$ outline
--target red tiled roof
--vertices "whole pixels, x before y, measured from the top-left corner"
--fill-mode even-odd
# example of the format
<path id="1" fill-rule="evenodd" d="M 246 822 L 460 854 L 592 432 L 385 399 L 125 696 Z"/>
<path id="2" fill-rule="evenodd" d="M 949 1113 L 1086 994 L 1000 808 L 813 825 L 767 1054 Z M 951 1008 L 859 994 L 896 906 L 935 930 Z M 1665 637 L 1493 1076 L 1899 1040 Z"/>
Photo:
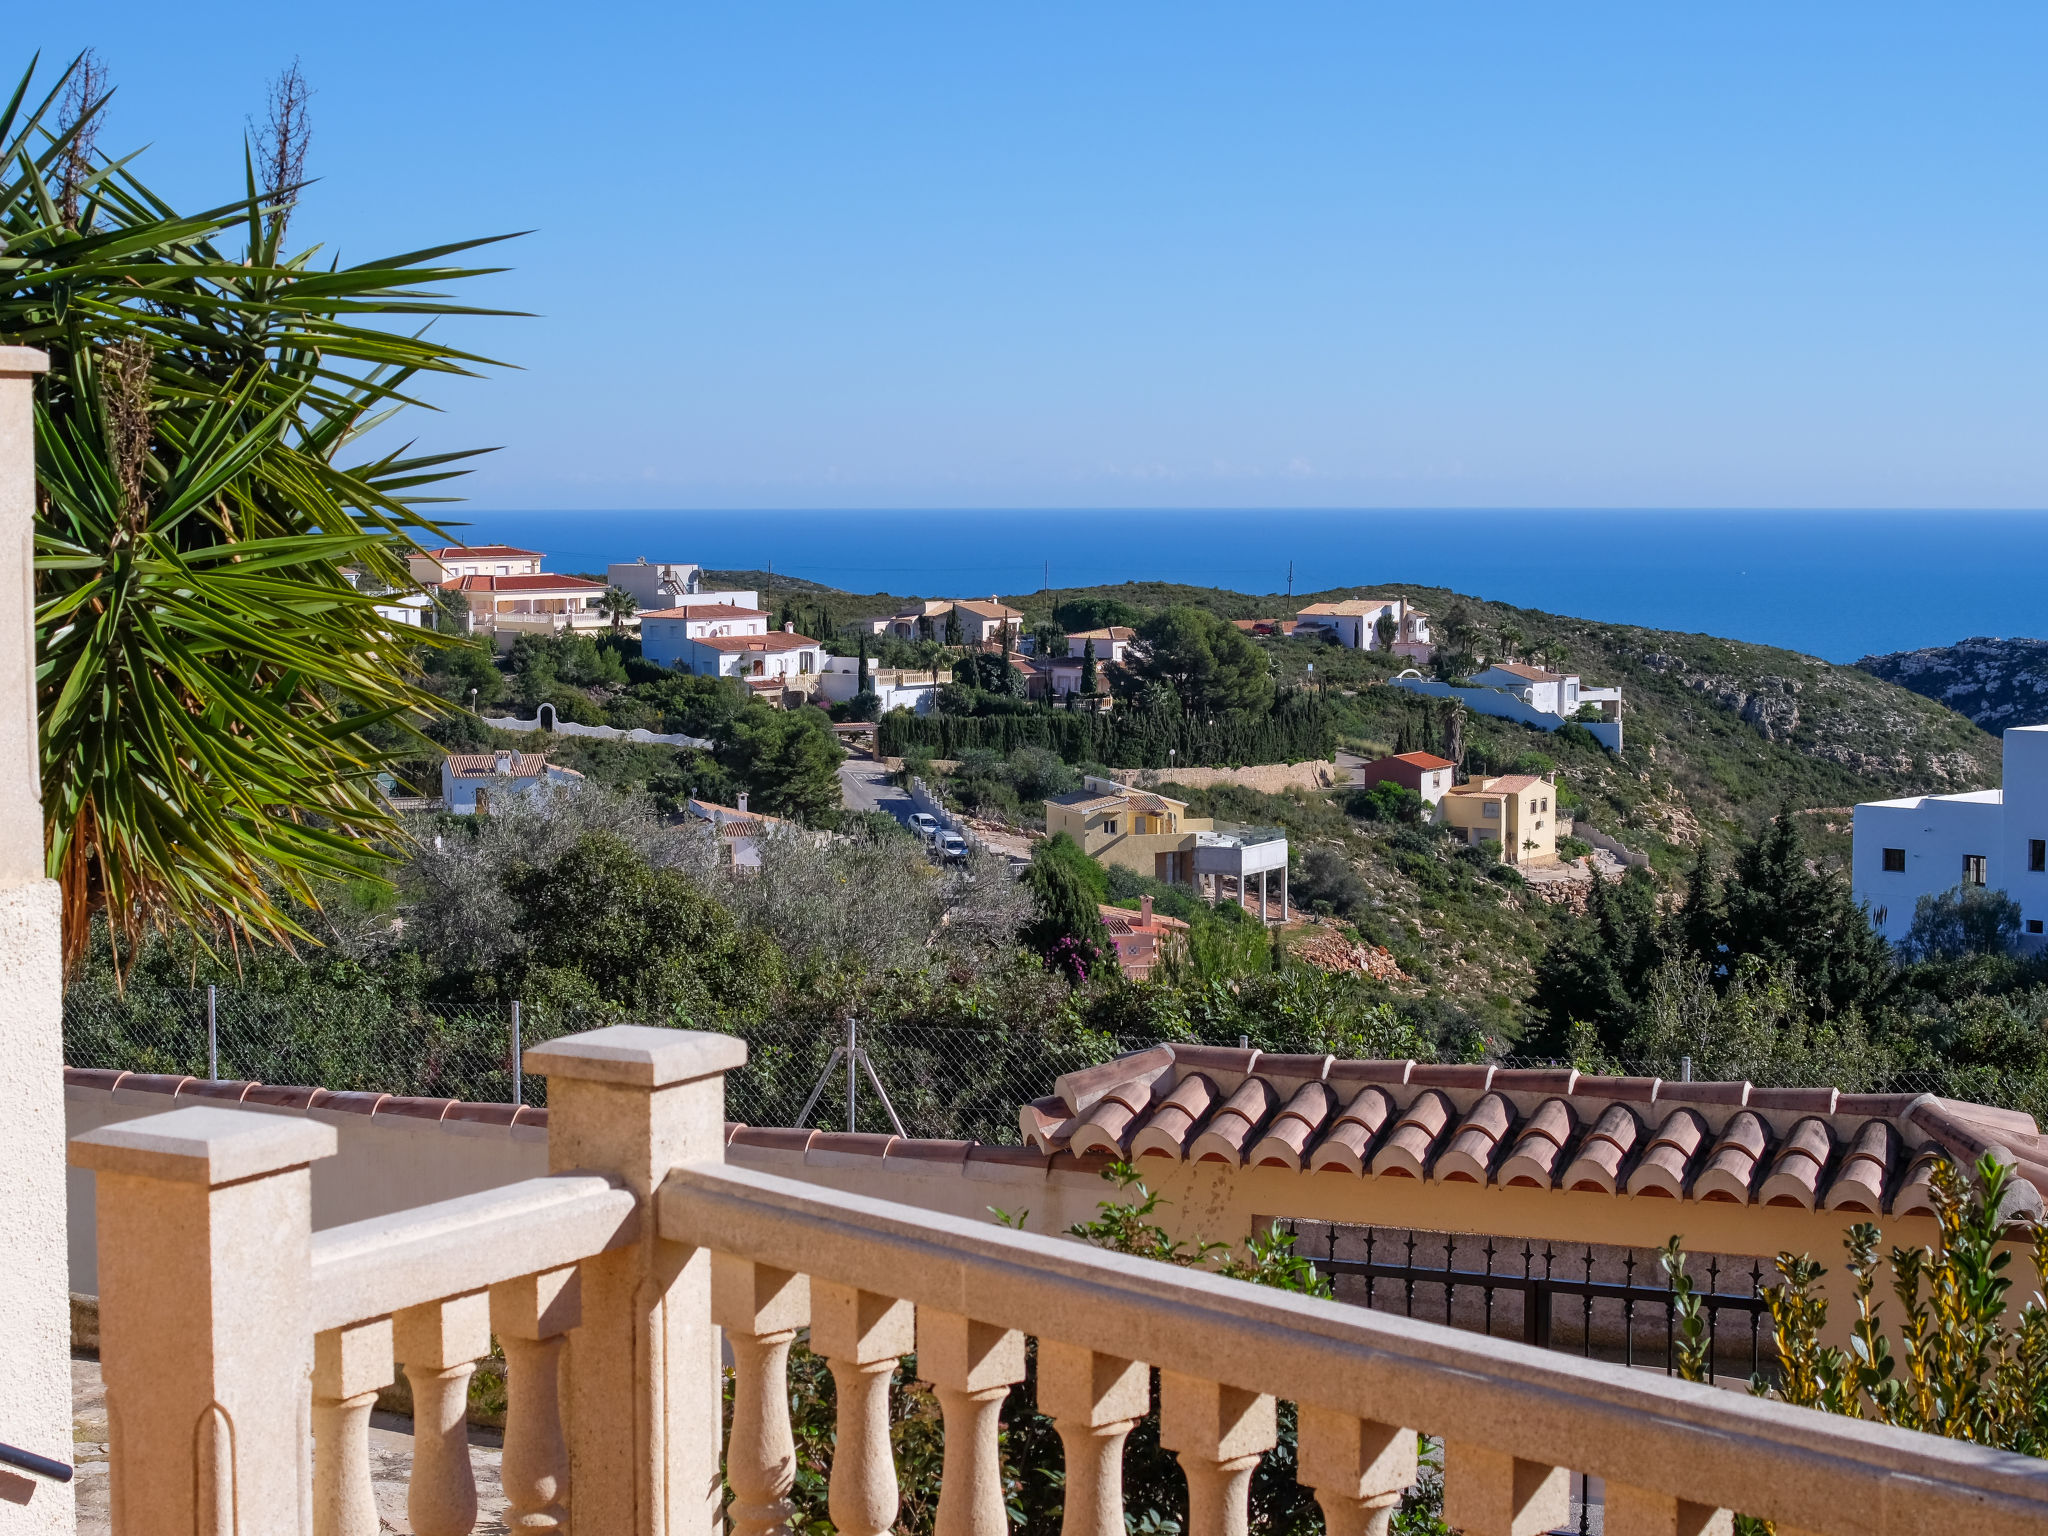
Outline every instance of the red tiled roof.
<path id="1" fill-rule="evenodd" d="M 1450 761 L 1425 752 L 1410 752 L 1412 753 L 1395 754 L 1388 760 L 1401 762 L 1425 770 L 1435 770 L 1453 768 L 1454 764 Z"/>
<path id="2" fill-rule="evenodd" d="M 452 546 L 423 552 L 427 555 L 438 560 L 469 560 L 513 557 L 539 559 L 543 553 L 500 544 L 479 546 Z"/>
<path id="3" fill-rule="evenodd" d="M 1043 1154 L 1094 1152 L 1392 1178 L 1900 1215 L 1932 1212 L 1929 1178 L 1936 1157 L 1973 1161 L 1989 1145 L 2004 1148 L 2035 1193 L 2048 1188 L 2048 1142 L 2024 1113 L 1918 1094 L 1848 1094 L 1833 1088 L 1765 1088 L 1742 1082 L 1693 1082 L 1588 1076 L 1570 1068 L 1516 1069 L 1394 1061 L 1355 1061 L 1204 1046 L 1161 1045 L 1059 1078 L 1056 1093 L 1020 1108 L 1024 1140 Z"/>
<path id="4" fill-rule="evenodd" d="M 1501 671 L 1535 682 L 1552 682 L 1561 680 L 1568 675 L 1518 663 L 1497 662 L 1492 664 L 1487 670 Z"/>
<path id="5" fill-rule="evenodd" d="M 458 778 L 494 778 L 500 776 L 497 753 L 449 754 L 447 761 L 451 773 Z M 551 771 L 545 754 L 512 752 L 508 754 L 511 777 L 539 777 Z M 554 772 L 580 778 L 581 774 L 571 769 L 555 767 Z"/>
<path id="6" fill-rule="evenodd" d="M 607 584 L 583 578 L 544 574 L 498 576 L 494 575 L 465 575 L 443 584 L 444 589 L 462 591 L 513 592 L 604 590 Z"/>

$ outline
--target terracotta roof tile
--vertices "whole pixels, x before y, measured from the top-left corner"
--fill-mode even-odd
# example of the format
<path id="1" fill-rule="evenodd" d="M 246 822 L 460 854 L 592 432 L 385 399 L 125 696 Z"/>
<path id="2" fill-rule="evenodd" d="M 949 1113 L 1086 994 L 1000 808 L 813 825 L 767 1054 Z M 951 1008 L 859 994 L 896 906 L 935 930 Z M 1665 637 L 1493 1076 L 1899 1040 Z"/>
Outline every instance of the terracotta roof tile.
<path id="1" fill-rule="evenodd" d="M 1433 1147 L 1453 1117 L 1453 1106 L 1442 1092 L 1430 1088 L 1418 1096 L 1403 1110 L 1371 1163 L 1374 1175 L 1421 1179 L 1426 1177 Z"/>
<path id="2" fill-rule="evenodd" d="M 1189 1148 L 1190 1161 L 1219 1161 L 1235 1165 L 1241 1164 L 1259 1129 L 1278 1104 L 1278 1096 L 1274 1088 L 1261 1078 L 1254 1076 L 1246 1079 L 1215 1113 Z"/>
<path id="3" fill-rule="evenodd" d="M 1336 1096 L 1327 1085 L 1319 1081 L 1304 1082 L 1282 1108 L 1260 1140 L 1253 1145 L 1246 1160 L 1253 1166 L 1274 1166 L 1301 1172 L 1310 1146 L 1336 1107 Z"/>

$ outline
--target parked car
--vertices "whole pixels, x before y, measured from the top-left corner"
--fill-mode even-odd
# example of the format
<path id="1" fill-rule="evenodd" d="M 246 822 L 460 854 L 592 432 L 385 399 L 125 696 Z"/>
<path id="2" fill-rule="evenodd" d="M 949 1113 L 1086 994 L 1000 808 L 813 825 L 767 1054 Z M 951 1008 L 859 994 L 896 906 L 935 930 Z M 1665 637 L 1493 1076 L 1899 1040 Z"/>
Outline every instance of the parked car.
<path id="1" fill-rule="evenodd" d="M 945 832 L 938 837 L 935 845 L 941 858 L 949 862 L 960 862 L 966 859 L 968 852 L 968 847 L 964 839 L 957 833 Z"/>
<path id="2" fill-rule="evenodd" d="M 937 819 L 929 813 L 917 812 L 909 818 L 908 826 L 928 842 L 939 832 Z"/>

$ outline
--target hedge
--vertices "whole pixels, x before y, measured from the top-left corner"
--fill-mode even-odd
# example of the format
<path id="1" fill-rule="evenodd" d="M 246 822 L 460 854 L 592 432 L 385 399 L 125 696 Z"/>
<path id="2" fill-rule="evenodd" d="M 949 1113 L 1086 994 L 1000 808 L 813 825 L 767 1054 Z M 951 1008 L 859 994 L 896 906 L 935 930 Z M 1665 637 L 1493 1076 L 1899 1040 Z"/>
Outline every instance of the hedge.
<path id="1" fill-rule="evenodd" d="M 1098 763 L 1107 767 L 1234 766 L 1325 759 L 1335 750 L 1335 732 L 1318 700 L 1309 695 L 1287 694 L 1264 713 L 1231 711 L 1209 719 L 1174 711 L 1120 711 L 1103 715 L 1049 710 L 1028 714 L 975 715 L 888 713 L 879 723 L 879 751 L 887 757 L 920 751 L 941 759 L 957 759 L 969 750 L 984 749 L 1006 754 L 1021 746 L 1049 749 L 1069 763 Z"/>

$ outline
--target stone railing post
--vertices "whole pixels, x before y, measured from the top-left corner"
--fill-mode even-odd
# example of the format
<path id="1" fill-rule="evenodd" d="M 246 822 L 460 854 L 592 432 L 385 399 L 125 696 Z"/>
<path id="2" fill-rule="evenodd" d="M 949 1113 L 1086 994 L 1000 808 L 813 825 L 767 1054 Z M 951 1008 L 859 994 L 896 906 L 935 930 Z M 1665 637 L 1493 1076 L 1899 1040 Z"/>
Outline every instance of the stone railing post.
<path id="1" fill-rule="evenodd" d="M 611 1536 L 712 1536 L 719 1524 L 721 1372 L 716 1332 L 710 1313 L 710 1252 L 659 1237 L 650 1200 L 664 1177 L 679 1164 L 724 1160 L 724 1073 L 744 1065 L 747 1046 L 735 1036 L 622 1025 L 550 1041 L 525 1053 L 526 1070 L 548 1078 L 550 1172 L 585 1171 L 613 1176 L 641 1202 L 639 1240 L 581 1263 L 582 1321 L 570 1336 L 567 1402 L 574 1527 Z"/>
<path id="2" fill-rule="evenodd" d="M 1471 1536 L 1534 1536 L 1563 1527 L 1569 1519 L 1570 1470 L 1515 1458 L 1509 1454 L 1447 1438 L 1444 1447 L 1444 1522 Z"/>
<path id="3" fill-rule="evenodd" d="M 481 1291 L 403 1310 L 394 1317 L 394 1349 L 405 1368 L 414 1403 L 414 1460 L 408 1485 L 407 1512 L 417 1536 L 467 1536 L 477 1519 L 477 1496 L 467 1437 L 468 1388 L 477 1360 L 490 1352 L 489 1293 Z"/>
<path id="4" fill-rule="evenodd" d="M 125 1536 L 307 1536 L 311 1528 L 311 1240 L 309 1163 L 337 1151 L 333 1127 L 305 1120 L 214 1108 L 189 1108 L 103 1127 L 70 1143 L 71 1163 L 95 1172 L 102 1364 L 110 1426 L 112 1523 Z"/>
<path id="5" fill-rule="evenodd" d="M 835 1446 L 828 1491 L 828 1510 L 839 1536 L 884 1536 L 893 1529 L 900 1504 L 889 1433 L 888 1388 L 901 1356 L 915 1349 L 914 1308 L 908 1302 L 813 1278 L 811 1348 L 827 1359 L 834 1378 L 837 1401 Z"/>
<path id="6" fill-rule="evenodd" d="M 393 1324 L 388 1317 L 326 1332 L 315 1338 L 312 1401 L 314 1437 L 314 1536 L 376 1536 L 380 1528 L 369 1464 L 369 1422 L 379 1391 L 393 1382 Z"/>
<path id="7" fill-rule="evenodd" d="M 1122 1472 L 1124 1441 L 1150 1405 L 1149 1368 L 1143 1364 L 1040 1338 L 1037 1363 L 1037 1405 L 1052 1418 L 1063 1445 L 1065 1472 L 1062 1536 L 1125 1536 Z"/>
<path id="8" fill-rule="evenodd" d="M 1418 1471 L 1417 1436 L 1413 1430 L 1365 1421 L 1304 1402 L 1298 1408 L 1298 1480 L 1313 1489 L 1324 1512 L 1327 1536 L 1385 1536 L 1404 1491 L 1414 1482 Z"/>
<path id="9" fill-rule="evenodd" d="M 941 1497 L 935 1523 L 935 1536 L 1005 1536 L 1008 1526 L 999 1455 L 999 1416 L 1010 1387 L 1026 1377 L 1025 1335 L 952 1313 L 927 1309 L 916 1317 L 917 1372 L 934 1386 L 942 1408 L 944 1435 Z"/>
<path id="10" fill-rule="evenodd" d="M 1681 1501 L 1670 1495 L 1609 1480 L 1604 1487 L 1603 1536 L 1732 1536 L 1733 1512 Z M 1775 1528 L 1786 1536 L 1792 1536 L 1792 1528 L 1780 1523 Z"/>
<path id="11" fill-rule="evenodd" d="M 727 1451 L 727 1479 L 735 1494 L 728 1514 L 737 1536 L 785 1536 L 794 1511 L 787 1498 L 794 1485 L 795 1450 L 789 1412 L 787 1360 L 796 1332 L 811 1322 L 808 1277 L 716 1254 L 713 1266 L 713 1315 L 731 1345 L 735 1361 L 732 1425 Z"/>
<path id="12" fill-rule="evenodd" d="M 1248 1536 L 1250 1476 L 1264 1453 L 1277 1445 L 1276 1406 L 1273 1397 L 1161 1370 L 1160 1439 L 1162 1446 L 1175 1452 L 1189 1486 L 1189 1536 Z"/>
<path id="13" fill-rule="evenodd" d="M 513 1515 L 512 1528 L 526 1536 L 569 1530 L 569 1459 L 560 1410 L 560 1367 L 566 1333 L 580 1322 L 580 1287 L 577 1267 L 568 1266 L 492 1286 L 490 1293 L 491 1329 L 498 1337 L 507 1357 L 508 1409 L 501 1468 L 502 1484 Z"/>

